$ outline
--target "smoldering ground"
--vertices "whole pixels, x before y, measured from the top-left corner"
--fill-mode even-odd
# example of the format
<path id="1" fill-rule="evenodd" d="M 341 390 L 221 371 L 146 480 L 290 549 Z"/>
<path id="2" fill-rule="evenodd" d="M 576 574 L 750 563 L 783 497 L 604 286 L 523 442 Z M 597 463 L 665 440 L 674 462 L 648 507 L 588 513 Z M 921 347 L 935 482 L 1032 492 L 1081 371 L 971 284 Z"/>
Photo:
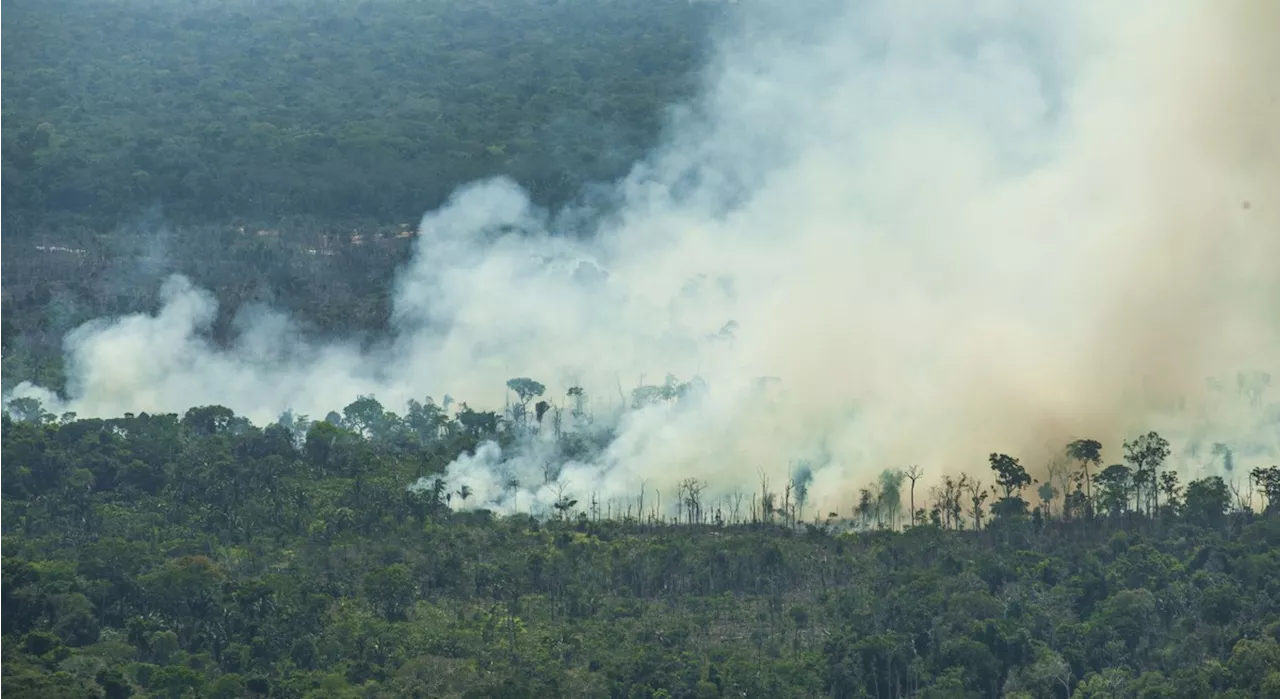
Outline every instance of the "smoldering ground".
<path id="1" fill-rule="evenodd" d="M 698 477 L 714 492 L 750 487 L 760 470 L 781 483 L 801 458 L 811 465 L 809 496 L 815 509 L 846 509 L 849 494 L 886 468 L 918 463 L 930 474 L 986 471 L 987 452 L 1013 452 L 1034 471 L 1074 436 L 1100 439 L 1118 461 L 1120 441 L 1141 430 L 1160 429 L 1179 447 L 1206 441 L 1248 445 L 1263 459 L 1279 444 L 1275 409 L 1235 388 L 1238 371 L 1279 371 L 1280 84 L 1279 5 L 1269 0 L 1086 2 L 813 1 L 751 0 L 730 7 L 697 99 L 673 109 L 664 144 L 615 186 L 616 208 L 595 217 L 538 211 L 515 183 L 501 180 L 470 184 L 422 222 L 416 254 L 395 282 L 395 339 L 377 351 L 301 342 L 282 317 L 248 317 L 240 346 L 216 351 L 202 338 L 212 312 L 210 297 L 179 279 L 169 281 L 160 312 L 87 325 L 68 336 L 69 405 L 81 414 L 168 410 L 216 402 L 263 421 L 285 409 L 321 415 L 365 392 L 391 405 L 426 394 L 462 397 L 475 407 L 500 405 L 506 377 L 536 376 L 558 397 L 575 384 L 600 397 L 669 374 L 706 381 L 698 401 L 668 401 L 616 416 L 612 441 L 585 460 L 559 464 L 557 487 L 609 499 Z M 507 507 L 510 496 L 547 500 L 547 487 L 506 487 L 516 474 L 537 482 L 546 436 L 507 455 L 489 446 L 451 465 L 449 478 L 478 492 L 466 505 Z M 1174 459 L 1188 473 L 1213 463 L 1203 451 L 1179 449 Z M 758 377 L 780 377 L 779 390 L 761 393 Z M 591 231 L 562 229 L 581 219 L 594 221 Z"/>

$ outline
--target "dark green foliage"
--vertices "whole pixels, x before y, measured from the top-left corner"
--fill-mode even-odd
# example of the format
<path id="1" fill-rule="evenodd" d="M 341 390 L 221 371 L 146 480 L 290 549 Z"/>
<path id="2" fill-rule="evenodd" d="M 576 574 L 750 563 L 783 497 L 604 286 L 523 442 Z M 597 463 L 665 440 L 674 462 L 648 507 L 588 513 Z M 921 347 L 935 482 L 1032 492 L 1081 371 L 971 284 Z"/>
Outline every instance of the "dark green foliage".
<path id="1" fill-rule="evenodd" d="M 715 524 L 707 500 L 674 524 L 576 511 L 576 502 L 550 521 L 449 511 L 443 482 L 414 492 L 405 487 L 426 475 L 429 483 L 452 458 L 503 427 L 494 413 L 447 414 L 430 401 L 413 404 L 403 420 L 367 396 L 347 407 L 340 425 L 293 420 L 262 429 L 218 406 L 193 409 L 185 415 L 142 415 L 110 420 L 50 420 L 36 408 L 4 420 L 3 690 L 17 697 L 488 697 L 492 696 L 689 697 L 1273 697 L 1280 688 L 1280 519 L 1230 510 L 1227 485 L 1215 476 L 1188 484 L 1184 506 L 1151 519 L 1115 504 L 1116 516 L 1068 521 L 1038 512 L 1034 521 L 1008 512 L 982 531 L 949 531 L 936 526 L 847 534 L 777 516 L 773 523 Z M 1027 481 L 1012 456 L 993 461 L 1007 496 L 991 504 L 998 512 Z M 1128 482 L 1115 465 L 1099 475 L 1105 493 Z"/>
<path id="2" fill-rule="evenodd" d="M 1097 495 L 1100 509 L 1113 515 L 1123 514 L 1129 507 L 1133 488 L 1133 471 L 1123 464 L 1112 464 L 1095 476 L 1095 481 L 1099 487 Z"/>
<path id="3" fill-rule="evenodd" d="M 1016 458 L 1004 454 L 992 453 L 989 458 L 990 465 L 996 476 L 997 485 L 1003 490 L 1003 496 L 992 505 L 993 515 L 1003 520 L 1025 516 L 1028 511 L 1028 503 L 1020 497 L 1021 490 L 1032 483 L 1032 479 Z"/>
<path id="4" fill-rule="evenodd" d="M 1205 526 L 1220 526 L 1224 520 L 1230 503 L 1230 495 L 1228 487 L 1221 477 L 1215 476 L 1189 483 L 1186 489 L 1184 507 L 1185 514 L 1191 520 Z"/>
<path id="5" fill-rule="evenodd" d="M 599 3 L 511 0 L 470 2 L 383 0 L 354 3 L 335 0 L 157 2 L 153 0 L 29 0 L 7 4 L 5 18 L 5 103 L 3 203 L 5 222 L 77 221 L 121 222 L 160 202 L 170 220 L 187 223 L 279 220 L 404 222 L 437 205 L 461 182 L 504 173 L 527 185 L 539 203 L 564 202 L 590 180 L 616 178 L 654 140 L 665 107 L 690 92 L 709 17 L 716 4 L 633 0 Z"/>

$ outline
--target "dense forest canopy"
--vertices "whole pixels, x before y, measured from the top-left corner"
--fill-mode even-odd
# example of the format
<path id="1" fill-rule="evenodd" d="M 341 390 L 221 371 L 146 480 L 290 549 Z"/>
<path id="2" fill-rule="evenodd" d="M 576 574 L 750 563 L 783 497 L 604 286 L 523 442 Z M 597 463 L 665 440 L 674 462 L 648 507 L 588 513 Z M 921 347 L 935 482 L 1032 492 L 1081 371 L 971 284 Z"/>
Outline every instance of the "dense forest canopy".
<path id="1" fill-rule="evenodd" d="M 268 2 L 43 0 L 9 3 L 4 21 L 3 211 L 7 238 L 28 235 L 55 222 L 83 222 L 97 231 L 128 220 L 155 204 L 175 223 L 363 222 L 385 225 L 414 221 L 462 182 L 507 173 L 525 185 L 541 204 L 561 203 L 578 194 L 584 182 L 619 176 L 654 141 L 666 107 L 691 92 L 713 4 L 675 1 L 408 0 L 272 0 Z"/>
<path id="2" fill-rule="evenodd" d="M 445 465 L 485 440 L 511 441 L 527 430 L 550 429 L 551 416 L 446 411 L 429 400 L 412 404 L 401 418 L 367 396 L 317 422 L 293 415 L 261 428 L 217 405 L 176 415 L 136 415 L 106 420 L 54 417 L 28 401 L 3 418 L 3 691 L 17 697 L 447 697 L 784 698 L 1066 699 L 1280 698 L 1280 467 L 1256 468 L 1238 485 L 1213 476 L 1184 483 L 1161 466 L 1162 438 L 1152 433 L 1126 443 L 1127 462 L 1090 471 L 1093 446 L 1085 439 L 1063 450 L 1072 465 L 1036 488 L 1017 457 L 992 453 L 986 488 L 972 475 L 916 489 L 921 469 L 886 471 L 850 511 L 804 515 L 801 481 L 764 486 L 745 501 L 703 499 L 705 484 L 690 478 L 677 492 L 606 504 L 589 493 L 558 491 L 554 509 L 535 519 L 518 503 L 506 513 L 471 509 L 469 488 L 445 484 Z"/>

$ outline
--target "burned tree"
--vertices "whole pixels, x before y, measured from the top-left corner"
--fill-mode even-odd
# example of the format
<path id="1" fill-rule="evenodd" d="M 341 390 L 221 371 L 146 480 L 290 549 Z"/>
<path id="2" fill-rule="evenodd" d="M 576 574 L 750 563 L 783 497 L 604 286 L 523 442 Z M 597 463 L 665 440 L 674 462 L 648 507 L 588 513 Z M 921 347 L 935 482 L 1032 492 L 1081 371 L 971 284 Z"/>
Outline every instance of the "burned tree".
<path id="1" fill-rule="evenodd" d="M 914 527 L 917 523 L 917 513 L 915 505 L 914 494 L 917 481 L 922 475 L 923 471 L 919 465 L 912 465 L 905 470 L 904 474 L 910 481 L 910 493 L 911 523 Z"/>

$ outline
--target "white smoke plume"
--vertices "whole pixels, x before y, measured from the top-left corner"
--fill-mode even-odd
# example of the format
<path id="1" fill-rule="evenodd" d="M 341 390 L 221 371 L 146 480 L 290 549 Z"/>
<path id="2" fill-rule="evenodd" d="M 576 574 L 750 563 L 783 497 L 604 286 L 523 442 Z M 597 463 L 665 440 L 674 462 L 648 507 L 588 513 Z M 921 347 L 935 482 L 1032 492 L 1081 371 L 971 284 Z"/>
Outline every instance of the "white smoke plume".
<path id="1" fill-rule="evenodd" d="M 598 400 L 669 375 L 706 381 L 698 400 L 659 404 L 621 416 L 612 442 L 585 461 L 560 464 L 555 486 L 578 497 L 626 498 L 645 486 L 669 494 L 686 477 L 705 479 L 712 492 L 753 487 L 761 470 L 780 484 L 802 458 L 810 464 L 813 511 L 847 510 L 853 492 L 885 469 L 918 463 L 930 474 L 985 471 L 989 451 L 1013 452 L 1038 471 L 1047 452 L 1078 436 L 1100 439 L 1116 461 L 1122 439 L 1155 427 L 1182 444 L 1219 442 L 1248 445 L 1260 459 L 1280 445 L 1277 412 L 1235 391 L 1238 371 L 1280 372 L 1280 41 L 1280 4 L 1269 0 L 1084 0 L 1077 2 L 898 0 L 748 0 L 730 8 L 698 100 L 673 111 L 665 143 L 617 186 L 619 206 L 590 231 L 557 231 L 558 222 L 578 219 L 535 210 L 515 183 L 499 180 L 471 184 L 423 220 L 414 258 L 396 281 L 394 342 L 376 352 L 305 345 L 280 317 L 249 319 L 238 347 L 216 351 L 201 334 L 213 316 L 211 297 L 180 279 L 169 281 L 160 313 L 91 324 L 67 337 L 71 407 L 82 415 L 169 410 L 216 402 L 266 422 L 287 408 L 320 415 L 365 393 L 391 406 L 416 396 L 452 394 L 478 408 L 500 406 L 506 378 L 525 375 L 543 381 L 557 402 L 576 384 Z M 449 467 L 450 489 L 469 486 L 468 506 L 508 507 L 554 499 L 542 484 L 546 436 L 510 455 L 490 444 Z M 1177 456 L 1191 476 L 1211 458 L 1193 449 Z"/>

